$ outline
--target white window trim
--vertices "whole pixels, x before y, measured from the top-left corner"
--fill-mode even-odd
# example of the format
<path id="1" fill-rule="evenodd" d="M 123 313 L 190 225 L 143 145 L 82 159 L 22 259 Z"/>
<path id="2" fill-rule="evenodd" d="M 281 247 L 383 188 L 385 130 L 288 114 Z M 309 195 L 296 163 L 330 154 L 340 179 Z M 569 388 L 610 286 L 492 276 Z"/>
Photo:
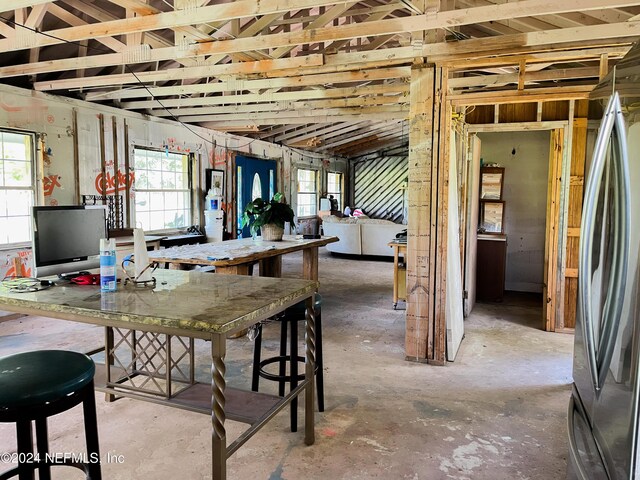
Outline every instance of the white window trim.
<path id="1" fill-rule="evenodd" d="M 317 218 L 318 210 L 319 209 L 318 202 L 319 195 L 318 188 L 318 176 L 319 170 L 314 168 L 309 168 L 297 167 L 295 177 L 296 186 L 295 190 L 296 198 L 296 218 L 304 220 Z M 315 193 L 307 192 L 302 192 L 303 195 L 315 195 L 316 203 L 315 207 L 316 209 L 316 213 L 312 215 L 300 216 L 297 215 L 298 209 L 298 195 L 302 193 L 298 192 L 298 171 L 300 170 L 313 171 L 315 175 Z"/>
<path id="2" fill-rule="evenodd" d="M 329 195 L 337 193 L 335 192 L 330 192 L 329 189 L 329 181 L 328 183 L 329 174 L 340 175 L 340 188 L 341 190 L 339 194 L 339 208 L 344 211 L 344 172 L 336 171 L 327 171 L 326 182 L 327 180 L 327 199 Z"/>
<path id="3" fill-rule="evenodd" d="M 190 196 L 189 201 L 190 216 L 189 223 L 183 227 L 175 227 L 149 230 L 145 230 L 145 233 L 173 235 L 174 234 L 179 234 L 186 228 L 198 223 L 196 219 L 199 214 L 197 211 L 198 205 L 194 200 L 197 194 L 196 187 L 196 182 L 194 179 L 194 171 L 196 170 L 198 162 L 194 154 L 190 152 L 189 153 L 169 150 L 168 153 L 187 156 L 188 170 L 187 174 L 189 182 L 189 186 L 188 191 Z M 165 153 L 166 150 L 138 145 L 133 145 L 133 158 L 135 159 L 135 150 L 155 151 L 156 152 Z M 146 189 L 141 189 L 133 188 L 134 192 L 169 192 L 173 191 L 180 192 L 186 191 L 181 189 L 164 189 L 160 190 Z M 133 225 L 137 225 L 135 199 L 132 203 L 133 211 Z M 135 172 L 135 160 L 132 170 Z"/>
<path id="4" fill-rule="evenodd" d="M 38 188 L 39 168 L 40 162 L 36 160 L 39 153 L 37 147 L 37 133 L 35 132 L 4 127 L 0 127 L 0 131 L 19 134 L 27 136 L 31 138 L 31 187 L 27 189 L 22 187 L 0 187 L 3 190 L 31 190 L 33 193 L 33 205 L 37 206 L 41 204 L 40 199 L 41 194 Z M 27 248 L 31 248 L 33 244 L 32 241 L 24 241 L 26 242 L 0 243 L 0 251 L 23 250 Z M 31 235 L 33 239 L 33 222 L 32 220 L 31 231 Z"/>

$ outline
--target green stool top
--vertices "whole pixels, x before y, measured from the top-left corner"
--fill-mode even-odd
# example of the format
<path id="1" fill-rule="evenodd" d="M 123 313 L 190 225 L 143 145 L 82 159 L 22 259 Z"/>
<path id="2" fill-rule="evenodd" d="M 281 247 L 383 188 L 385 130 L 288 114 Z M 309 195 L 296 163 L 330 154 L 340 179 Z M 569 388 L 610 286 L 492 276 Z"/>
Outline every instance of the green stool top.
<path id="1" fill-rule="evenodd" d="M 296 320 L 301 319 L 305 316 L 306 306 L 306 301 L 302 301 L 290 307 L 285 310 L 285 318 L 288 320 Z M 322 303 L 322 298 L 320 294 L 316 293 L 315 296 L 314 309 L 316 313 L 320 311 Z"/>
<path id="2" fill-rule="evenodd" d="M 10 409 L 33 406 L 57 400 L 80 389 L 90 383 L 94 376 L 95 370 L 94 362 L 86 355 L 75 352 L 59 350 L 44 350 L 20 353 L 0 358 L 0 408 Z"/>

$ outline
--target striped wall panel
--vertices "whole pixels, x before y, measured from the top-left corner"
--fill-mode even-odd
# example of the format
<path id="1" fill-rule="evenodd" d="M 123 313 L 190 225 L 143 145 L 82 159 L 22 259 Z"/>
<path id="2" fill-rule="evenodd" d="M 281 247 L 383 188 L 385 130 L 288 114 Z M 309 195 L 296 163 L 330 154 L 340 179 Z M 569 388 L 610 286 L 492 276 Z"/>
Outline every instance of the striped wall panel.
<path id="1" fill-rule="evenodd" d="M 407 183 L 408 173 L 408 158 L 404 156 L 389 156 L 359 162 L 355 162 L 354 169 L 355 184 L 354 191 L 355 207 L 362 209 L 370 218 L 386 219 L 401 223 L 403 219 L 402 211 L 404 191 L 401 187 Z"/>

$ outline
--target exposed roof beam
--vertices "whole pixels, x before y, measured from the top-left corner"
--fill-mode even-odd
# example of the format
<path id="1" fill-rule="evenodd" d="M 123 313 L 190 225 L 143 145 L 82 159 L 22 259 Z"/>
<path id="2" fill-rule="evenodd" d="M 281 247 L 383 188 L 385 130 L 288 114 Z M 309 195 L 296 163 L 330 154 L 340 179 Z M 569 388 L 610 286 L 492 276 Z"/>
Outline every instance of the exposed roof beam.
<path id="1" fill-rule="evenodd" d="M 593 86 L 570 86 L 566 87 L 540 88 L 520 90 L 503 90 L 499 91 L 455 94 L 448 95 L 447 99 L 452 101 L 453 106 L 482 105 L 512 103 L 522 103 L 552 101 L 559 100 L 586 99 L 589 97 L 589 93 L 593 90 Z"/>
<path id="2" fill-rule="evenodd" d="M 560 69 L 545 70 L 537 72 L 526 73 L 524 77 L 525 83 L 559 80 L 587 78 L 598 78 L 599 74 L 599 67 L 584 67 L 580 68 Z M 519 73 L 512 73 L 510 74 L 488 75 L 454 78 L 448 80 L 448 87 L 453 88 L 488 86 L 509 83 L 518 83 L 519 79 Z"/>
<path id="3" fill-rule="evenodd" d="M 393 132 L 397 130 L 402 130 L 403 126 L 403 121 L 391 123 L 385 122 L 376 126 L 376 128 L 367 128 L 363 129 L 359 132 L 351 132 L 347 134 L 340 134 L 333 136 L 331 140 L 322 145 L 318 150 L 327 150 L 335 148 L 341 145 L 345 145 L 365 137 L 372 135 L 380 135 L 390 131 Z"/>
<path id="4" fill-rule="evenodd" d="M 410 90 L 408 84 L 390 84 L 384 85 L 358 86 L 354 87 L 319 90 L 303 90 L 284 92 L 266 92 L 254 94 L 245 94 L 174 99 L 163 99 L 162 102 L 165 107 L 198 106 L 209 105 L 221 105 L 254 102 L 288 101 L 318 99 L 337 98 L 368 95 L 390 93 L 406 93 Z M 123 102 L 120 107 L 127 109 L 135 109 L 156 108 L 160 105 L 154 100 L 145 101 Z"/>
<path id="5" fill-rule="evenodd" d="M 323 14 L 319 16 L 305 27 L 305 30 L 310 30 L 324 26 L 335 19 L 341 16 L 346 11 L 358 2 L 356 1 L 352 1 L 339 4 L 334 6 Z M 275 49 L 272 53 L 273 58 L 281 58 L 295 48 L 297 46 L 288 46 Z"/>
<path id="6" fill-rule="evenodd" d="M 57 0 L 11 0 L 7 2 L 0 3 L 0 12 L 5 12 L 27 7 L 32 7 L 43 4 L 52 3 Z"/>
<path id="7" fill-rule="evenodd" d="M 391 79 L 410 76 L 410 67 L 391 68 L 357 71 L 334 74 L 306 75 L 295 77 L 290 77 L 255 80 L 231 79 L 215 83 L 171 86 L 167 87 L 152 87 L 148 89 L 127 89 L 109 92 L 92 92 L 87 94 L 86 99 L 90 101 L 111 99 L 145 97 L 150 95 L 157 96 L 165 96 L 232 91 L 257 90 L 268 88 L 297 87 L 335 83 L 343 83 Z"/>
<path id="8" fill-rule="evenodd" d="M 286 143 L 289 141 L 293 142 L 305 140 L 312 137 L 320 136 L 324 136 L 330 133 L 334 134 L 333 132 L 338 131 L 349 130 L 349 131 L 372 125 L 372 122 L 365 122 L 362 124 L 357 124 L 355 125 L 343 123 L 339 123 L 327 126 L 323 126 L 320 128 L 315 125 L 301 129 L 292 131 L 278 136 L 273 141 Z"/>
<path id="9" fill-rule="evenodd" d="M 526 60 L 527 64 L 546 63 L 561 63 L 577 61 L 597 60 L 602 55 L 607 55 L 611 58 L 621 58 L 630 50 L 630 44 L 611 47 L 598 47 L 575 50 L 570 50 L 536 53 L 532 53 L 521 55 L 507 55 L 499 57 L 480 58 L 476 59 L 454 57 L 443 61 L 438 60 L 438 64 L 447 67 L 451 70 L 466 70 L 491 67 L 518 66 L 521 60 Z"/>
<path id="10" fill-rule="evenodd" d="M 253 17 L 277 13 L 282 14 L 291 10 L 291 4 L 278 0 L 263 0 L 259 3 L 252 0 L 239 0 L 233 2 L 190 9 L 158 13 L 156 8 L 148 6 L 144 13 L 137 11 L 141 16 L 121 19 L 87 25 L 82 27 L 58 29 L 45 32 L 60 39 L 42 36 L 38 40 L 40 46 L 60 44 L 66 41 L 76 41 L 84 39 L 127 34 L 170 28 L 183 27 L 215 21 L 227 21 L 238 18 Z M 336 0 L 296 0 L 295 9 L 335 4 Z M 17 45 L 6 42 L 0 44 L 0 48 L 9 51 L 19 49 Z"/>
<path id="11" fill-rule="evenodd" d="M 251 123 L 255 123 L 259 125 L 283 125 L 287 124 L 294 125 L 299 125 L 308 124 L 312 122 L 325 123 L 347 122 L 354 123 L 359 123 L 365 121 L 390 120 L 400 120 L 408 117 L 408 112 L 399 111 L 399 112 L 364 113 L 358 114 L 322 114 L 318 112 L 314 112 L 312 116 L 292 116 L 288 117 L 281 114 L 274 117 L 265 117 L 258 120 L 244 119 L 231 120 L 225 119 L 218 119 L 214 121 L 204 121 L 200 120 L 193 122 L 207 128 L 215 128 L 215 125 L 233 126 L 237 125 L 244 126 Z"/>
<path id="12" fill-rule="evenodd" d="M 190 115 L 205 115 L 229 113 L 248 113 L 270 111 L 283 111 L 295 109 L 327 108 L 356 107 L 361 107 L 392 104 L 399 105 L 404 103 L 408 103 L 408 97 L 402 96 L 374 96 L 370 97 L 360 97 L 344 99 L 307 101 L 262 103 L 256 104 L 229 105 L 214 107 L 197 107 L 181 109 L 161 110 L 153 110 L 147 113 L 157 116 Z"/>
<path id="13" fill-rule="evenodd" d="M 224 122 L 228 119 L 232 121 L 235 120 L 241 120 L 247 123 L 254 123 L 261 124 L 263 120 L 276 120 L 287 111 L 289 112 L 289 117 L 299 117 L 307 123 L 316 121 L 316 116 L 321 118 L 324 116 L 352 116 L 356 115 L 362 119 L 368 119 L 367 115 L 382 114 L 391 114 L 393 118 L 405 118 L 408 114 L 409 110 L 408 106 L 403 106 L 398 106 L 351 107 L 341 108 L 311 109 L 293 109 L 269 112 L 231 114 L 227 114 L 187 116 L 178 116 L 179 121 L 191 123 L 198 122 Z"/>
<path id="14" fill-rule="evenodd" d="M 86 25 L 87 22 L 79 18 L 57 4 L 49 4 L 48 12 L 63 21 L 71 25 Z M 96 40 L 115 52 L 119 52 L 126 50 L 127 46 L 123 43 L 113 38 L 108 37 L 96 39 Z M 87 57 L 77 58 L 78 62 L 78 68 L 83 68 L 82 61 Z M 36 71 L 31 73 L 35 74 L 41 73 Z M 21 26 L 16 28 L 23 30 Z M 44 62 L 35 62 L 39 64 Z M 121 55 L 117 53 L 113 55 Z"/>
<path id="15" fill-rule="evenodd" d="M 524 0 L 519 2 L 440 12 L 435 14 L 382 20 L 365 24 L 352 24 L 286 33 L 236 39 L 176 47 L 152 50 L 139 57 L 138 62 L 156 61 L 215 54 L 227 54 L 319 42 L 434 29 L 494 20 L 506 19 L 531 15 L 632 5 L 638 3 L 630 0 L 568 0 L 564 2 L 558 2 L 551 0 Z M 544 32 L 533 32 L 521 35 L 536 36 L 538 42 L 547 44 L 573 40 L 571 33 L 586 28 L 602 33 L 606 29 L 618 25 L 617 37 L 639 35 L 640 26 L 635 22 L 625 22 L 621 24 L 613 24 L 554 31 L 549 31 L 549 38 L 545 40 L 539 34 Z M 0 76 L 11 76 L 79 68 L 76 59 L 66 59 L 2 68 Z M 85 68 L 127 63 L 136 59 L 124 59 L 119 55 L 107 54 L 93 56 L 84 60 Z M 0 49 L 7 50 L 12 39 L 0 40 Z M 244 4 L 246 0 L 239 2 L 203 8 L 225 7 L 229 5 Z M 153 16 L 124 19 L 125 21 L 149 18 Z M 38 36 L 39 41 L 54 40 L 43 36 Z M 180 14 L 185 12 L 169 12 L 161 15 Z M 264 4 L 251 2 L 254 6 Z M 92 39 L 100 35 L 92 34 Z M 612 36 L 610 29 L 607 36 Z M 126 30 L 121 33 L 132 33 Z M 601 26 L 604 30 L 596 30 Z M 431 45 L 424 45 L 426 49 Z"/>
<path id="16" fill-rule="evenodd" d="M 34 89 L 42 91 L 93 87 L 97 86 L 116 85 L 129 83 L 166 81 L 226 75 L 242 75 L 260 73 L 285 69 L 318 66 L 323 64 L 323 56 L 316 54 L 308 56 L 270 60 L 264 60 L 249 62 L 242 62 L 220 65 L 212 65 L 169 69 L 157 71 L 130 73 L 98 76 L 87 78 L 75 78 L 38 82 L 34 84 Z"/>

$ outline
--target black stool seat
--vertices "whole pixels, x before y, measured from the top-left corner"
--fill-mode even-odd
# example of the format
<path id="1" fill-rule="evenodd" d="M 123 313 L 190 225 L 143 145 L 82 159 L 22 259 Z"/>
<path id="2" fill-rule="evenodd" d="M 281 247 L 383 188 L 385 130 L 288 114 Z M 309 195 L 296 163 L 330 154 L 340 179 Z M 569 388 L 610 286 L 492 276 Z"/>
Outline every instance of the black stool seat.
<path id="1" fill-rule="evenodd" d="M 304 373 L 298 373 L 298 363 L 304 363 L 306 360 L 304 356 L 298 355 L 298 334 L 297 323 L 306 319 L 306 302 L 302 301 L 286 309 L 282 315 L 275 319 L 281 322 L 280 350 L 278 355 L 261 360 L 262 325 L 259 324 L 254 346 L 254 353 L 252 379 L 252 391 L 258 391 L 260 378 L 278 382 L 279 386 L 279 396 L 285 396 L 285 384 L 289 383 L 291 391 L 305 378 Z M 316 354 L 315 375 L 318 405 L 318 411 L 324 411 L 324 396 L 321 311 L 322 299 L 321 294 L 315 294 L 314 310 L 315 314 L 316 346 Z M 293 398 L 291 404 L 291 431 L 297 431 L 297 398 Z M 277 374 L 267 372 L 265 366 L 275 363 L 279 363 L 279 370 Z M 290 354 L 287 354 L 287 335 L 288 325 L 291 326 L 289 342 Z M 285 373 L 287 362 L 289 366 L 289 374 Z"/>
<path id="2" fill-rule="evenodd" d="M 40 480 L 51 480 L 50 467 L 60 465 L 72 466 L 84 470 L 87 480 L 101 480 L 101 474 L 93 378 L 95 373 L 95 365 L 89 357 L 81 353 L 57 350 L 44 350 L 21 353 L 0 358 L 0 422 L 16 422 L 18 466 L 0 474 L 0 480 L 5 480 L 18 475 L 20 480 L 34 480 L 34 470 L 38 470 Z M 47 418 L 69 409 L 81 403 L 83 407 L 87 453 L 87 463 L 80 463 L 59 455 L 49 454 L 48 447 Z M 37 454 L 33 452 L 32 422 L 35 422 Z"/>
<path id="3" fill-rule="evenodd" d="M 37 405 L 58 400 L 73 392 L 82 388 L 92 381 L 95 373 L 95 364 L 89 357 L 75 352 L 56 350 L 46 350 L 21 353 L 5 357 L 0 359 L 0 409 L 13 409 Z"/>

